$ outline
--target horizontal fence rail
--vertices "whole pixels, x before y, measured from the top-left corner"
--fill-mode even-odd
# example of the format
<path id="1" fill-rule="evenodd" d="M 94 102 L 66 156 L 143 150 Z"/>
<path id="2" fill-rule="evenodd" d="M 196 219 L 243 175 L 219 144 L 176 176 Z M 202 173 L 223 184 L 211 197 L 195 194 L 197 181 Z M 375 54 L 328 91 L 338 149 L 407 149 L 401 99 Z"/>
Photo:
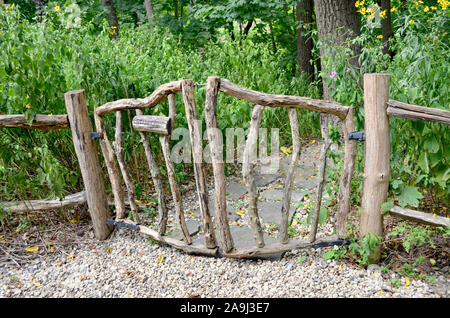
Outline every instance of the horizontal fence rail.
<path id="1" fill-rule="evenodd" d="M 70 127 L 67 115 L 36 115 L 31 123 L 28 122 L 24 114 L 19 114 L 17 115 L 0 115 L 0 128 L 22 128 L 44 130 L 70 129 Z"/>

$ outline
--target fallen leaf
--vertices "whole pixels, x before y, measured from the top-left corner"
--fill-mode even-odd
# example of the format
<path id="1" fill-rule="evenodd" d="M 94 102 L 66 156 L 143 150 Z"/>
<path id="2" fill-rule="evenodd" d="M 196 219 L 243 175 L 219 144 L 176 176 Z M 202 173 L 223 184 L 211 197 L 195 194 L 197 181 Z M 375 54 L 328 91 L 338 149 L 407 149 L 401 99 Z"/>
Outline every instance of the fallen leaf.
<path id="1" fill-rule="evenodd" d="M 30 252 L 36 252 L 40 249 L 39 248 L 38 246 L 33 246 L 35 247 L 30 247 L 25 249 L 25 251 Z"/>
<path id="2" fill-rule="evenodd" d="M 317 141 L 315 140 L 313 140 L 309 143 L 312 144 L 313 144 Z"/>
<path id="3" fill-rule="evenodd" d="M 80 280 L 82 281 L 86 279 L 87 278 L 87 274 L 85 273 L 81 275 L 80 276 Z"/>
<path id="4" fill-rule="evenodd" d="M 76 257 L 75 256 L 74 254 L 70 254 L 67 258 L 67 260 L 70 260 Z"/>
<path id="5" fill-rule="evenodd" d="M 342 265 L 339 265 L 338 269 L 340 270 L 338 271 L 342 271 L 343 269 Z"/>
<path id="6" fill-rule="evenodd" d="M 33 281 L 33 284 L 37 287 L 41 287 L 41 285 L 37 280 L 33 278 L 32 283 Z"/>
<path id="7" fill-rule="evenodd" d="M 142 281 L 142 278 L 140 277 L 135 277 L 135 280 L 138 281 Z"/>
<path id="8" fill-rule="evenodd" d="M 405 283 L 404 287 L 409 286 L 410 285 L 410 281 L 409 277 L 405 277 Z"/>
<path id="9" fill-rule="evenodd" d="M 431 264 L 431 265 L 435 265 L 436 264 L 436 260 L 435 260 L 432 258 L 429 259 L 429 260 Z"/>
<path id="10" fill-rule="evenodd" d="M 125 270 L 125 274 L 128 276 L 134 276 L 134 271 L 128 270 L 129 269 Z"/>
<path id="11" fill-rule="evenodd" d="M 77 220 L 74 218 L 73 218 L 69 221 L 72 223 L 77 223 Z"/>
<path id="12" fill-rule="evenodd" d="M 50 247 L 50 251 L 52 254 L 55 250 L 54 247 Z"/>
<path id="13" fill-rule="evenodd" d="M 235 213 L 240 216 L 241 216 L 246 212 L 243 210 L 238 210 L 240 211 L 236 211 Z"/>
<path id="14" fill-rule="evenodd" d="M 191 294 L 187 293 L 188 298 L 200 298 L 200 295 L 196 294 Z"/>
<path id="15" fill-rule="evenodd" d="M 286 155 L 288 155 L 292 153 L 292 150 L 289 148 L 287 148 L 283 146 L 281 147 L 280 148 L 281 152 L 282 152 Z"/>
<path id="16" fill-rule="evenodd" d="M 55 264 L 59 267 L 62 265 L 61 262 L 58 262 Z"/>
<path id="17" fill-rule="evenodd" d="M 157 260 L 156 263 L 158 264 L 162 263 L 164 259 L 164 255 L 161 254 Z"/>

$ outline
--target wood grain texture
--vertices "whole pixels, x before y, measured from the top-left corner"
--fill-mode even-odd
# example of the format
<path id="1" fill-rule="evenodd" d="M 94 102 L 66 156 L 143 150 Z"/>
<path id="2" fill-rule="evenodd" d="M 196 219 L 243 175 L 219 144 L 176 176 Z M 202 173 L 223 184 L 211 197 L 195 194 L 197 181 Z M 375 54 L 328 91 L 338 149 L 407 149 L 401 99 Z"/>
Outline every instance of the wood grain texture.
<path id="1" fill-rule="evenodd" d="M 299 133 L 299 127 L 296 108 L 289 108 L 289 115 L 293 145 L 291 161 L 289 165 L 288 171 L 286 175 L 283 194 L 281 214 L 281 221 L 279 229 L 279 239 L 282 244 L 286 244 L 289 239 L 288 234 L 289 216 L 290 204 L 291 200 L 292 188 L 295 177 L 295 173 L 298 167 L 298 163 L 300 158 L 301 152 L 301 145 Z"/>
<path id="2" fill-rule="evenodd" d="M 309 235 L 309 242 L 314 242 L 316 239 L 317 230 L 318 226 L 318 222 L 321 206 L 322 197 L 324 185 L 326 181 L 326 172 L 328 152 L 331 145 L 331 140 L 326 137 L 323 141 L 319 159 L 318 174 L 319 172 L 318 179 L 318 184 L 316 188 L 315 199 L 315 204 L 313 212 L 311 219 L 311 227 Z M 322 125 L 322 134 L 324 134 L 324 128 Z"/>
<path id="3" fill-rule="evenodd" d="M 119 166 L 127 191 L 127 195 L 132 213 L 134 221 L 138 224 L 140 223 L 140 219 L 138 213 L 138 211 L 135 199 L 135 192 L 134 185 L 132 182 L 128 168 L 126 164 L 123 156 L 122 137 L 122 111 L 116 111 L 116 119 L 115 140 L 113 143 L 114 149 Z"/>
<path id="4" fill-rule="evenodd" d="M 14 213 L 19 213 L 31 211 L 41 211 L 57 209 L 62 208 L 68 208 L 76 206 L 82 204 L 86 202 L 86 197 L 85 190 L 77 193 L 69 195 L 61 199 L 41 200 L 29 200 L 21 202 L 0 202 L 0 207 Z"/>
<path id="5" fill-rule="evenodd" d="M 116 162 L 113 148 L 108 138 L 105 125 L 103 118 L 99 116 L 94 113 L 94 119 L 97 132 L 102 133 L 103 137 L 99 141 L 100 145 L 103 155 L 113 194 L 114 198 L 116 214 L 116 220 L 127 218 L 127 214 L 124 203 L 125 195 L 122 187 L 122 183 L 120 175 L 119 169 Z"/>
<path id="6" fill-rule="evenodd" d="M 258 132 L 262 113 L 265 107 L 260 105 L 255 105 L 253 109 L 250 125 L 250 129 L 248 134 L 243 156 L 242 171 L 243 178 L 247 189 L 248 205 L 248 213 L 250 220 L 250 225 L 253 231 L 256 246 L 260 248 L 265 247 L 264 238 L 261 223 L 258 214 L 258 199 L 259 195 L 254 176 L 254 166 L 257 162 L 257 148 Z"/>
<path id="7" fill-rule="evenodd" d="M 321 100 L 317 100 L 309 98 L 303 97 L 283 95 L 278 95 L 263 93 L 245 88 L 233 83 L 226 79 L 220 79 L 220 83 L 219 90 L 224 93 L 231 95 L 238 98 L 243 99 L 255 104 L 273 107 L 289 107 L 302 108 L 316 111 L 334 115 L 343 120 L 346 116 L 349 108 L 336 102 Z"/>
<path id="8" fill-rule="evenodd" d="M 205 243 L 208 248 L 215 248 L 217 245 L 212 221 L 209 209 L 208 198 L 208 191 L 206 179 L 206 173 L 204 165 L 202 138 L 201 133 L 197 124 L 197 119 L 196 106 L 194 92 L 194 85 L 193 80 L 182 80 L 182 93 L 185 106 L 187 121 L 189 128 L 193 159 L 194 163 L 194 172 L 201 214 L 202 214 L 204 236 L 205 238 Z"/>
<path id="9" fill-rule="evenodd" d="M 365 143 L 364 166 L 364 174 L 362 204 L 362 211 L 360 219 L 360 225 L 361 237 L 369 233 L 379 236 L 383 236 L 383 216 L 381 208 L 381 204 L 386 201 L 390 175 L 390 145 L 389 122 L 386 110 L 387 102 L 389 98 L 389 74 L 364 74 L 364 101 L 365 123 Z M 379 255 L 374 255 L 373 260 L 379 259 Z M 378 254 L 377 250 L 374 254 Z"/>
<path id="10" fill-rule="evenodd" d="M 93 225 L 95 237 L 100 240 L 106 239 L 109 235 L 112 229 L 106 222 L 109 215 L 107 197 L 103 178 L 101 172 L 101 168 L 95 143 L 91 138 L 92 127 L 89 118 L 88 110 L 84 90 L 70 91 L 64 94 L 67 113 L 71 128 L 74 147 L 78 160 L 83 180 L 87 200 Z"/>
<path id="11" fill-rule="evenodd" d="M 224 253 L 224 256 L 230 258 L 236 258 L 240 259 L 245 258 L 252 258 L 263 255 L 276 254 L 298 249 L 311 248 L 316 244 L 324 243 L 333 242 L 337 240 L 337 236 L 330 236 L 325 238 L 321 238 L 315 241 L 314 243 L 306 241 L 296 240 L 289 240 L 289 242 L 285 244 L 278 242 L 267 245 L 261 248 L 259 247 L 255 247 L 241 248 L 237 247 L 229 253 Z"/>
<path id="12" fill-rule="evenodd" d="M 135 130 L 139 131 L 156 133 L 164 135 L 170 135 L 171 131 L 171 118 L 167 117 L 160 116 L 142 115 L 136 115 L 132 120 L 132 126 Z"/>
<path id="13" fill-rule="evenodd" d="M 450 125 L 450 111 L 446 110 L 440 109 L 409 104 L 393 100 L 389 100 L 387 103 L 387 114 L 390 116 L 394 116 L 412 120 L 418 120 L 425 121 L 438 122 L 443 124 Z"/>
<path id="14" fill-rule="evenodd" d="M 154 90 L 152 94 L 145 98 L 133 99 L 123 99 L 107 103 L 103 105 L 96 108 L 95 113 L 100 116 L 103 116 L 108 113 L 114 111 L 128 109 L 132 109 L 151 108 L 155 106 L 159 103 L 170 94 L 174 94 L 181 91 L 181 81 L 175 81 L 167 83 L 161 85 L 156 89 Z"/>
<path id="15" fill-rule="evenodd" d="M 182 241 L 173 238 L 160 235 L 158 232 L 148 227 L 139 224 L 139 232 L 149 236 L 153 239 L 160 242 L 181 250 L 189 254 L 201 255 L 210 256 L 218 256 L 218 248 L 208 248 L 203 245 L 199 244 L 187 244 Z M 132 225 L 136 224 L 130 220 L 123 220 L 122 222 Z"/>
<path id="16" fill-rule="evenodd" d="M 19 114 L 17 115 L 0 115 L 0 128 L 25 128 L 29 129 L 50 130 L 65 129 L 69 129 L 69 123 L 67 115 L 36 115 L 32 123 L 29 125 L 24 115 Z"/>
<path id="17" fill-rule="evenodd" d="M 389 211 L 390 215 L 404 219 L 416 222 L 423 224 L 435 226 L 441 226 L 446 227 L 450 226 L 450 218 L 444 217 L 438 215 L 434 215 L 431 213 L 426 213 L 421 211 L 417 211 L 396 206 Z"/>
<path id="18" fill-rule="evenodd" d="M 350 204 L 351 184 L 357 152 L 357 140 L 349 140 L 348 136 L 350 132 L 355 132 L 354 117 L 354 109 L 350 108 L 346 118 L 342 124 L 342 129 L 344 137 L 344 160 L 343 167 L 340 179 L 338 198 L 338 206 L 336 230 L 339 238 L 344 238 L 347 234 L 347 217 L 351 208 Z"/>
<path id="19" fill-rule="evenodd" d="M 163 153 L 166 165 L 168 177 L 175 209 L 177 222 L 180 228 L 184 238 L 186 244 L 191 244 L 192 242 L 185 220 L 184 214 L 183 205 L 180 192 L 178 188 L 174 167 L 170 157 L 170 151 L 169 136 L 160 136 L 159 138 Z"/>
<path id="20" fill-rule="evenodd" d="M 228 217 L 226 209 L 226 187 L 223 154 L 223 143 L 222 134 L 217 125 L 217 101 L 218 87 L 220 80 L 218 77 L 208 77 L 206 89 L 205 112 L 207 131 L 210 149 L 211 161 L 213 169 L 214 179 L 214 206 L 215 216 L 214 220 L 216 225 L 216 232 L 218 239 L 219 245 L 225 253 L 233 249 L 233 241 L 230 230 L 228 221 Z"/>
<path id="21" fill-rule="evenodd" d="M 168 212 L 166 204 L 166 199 L 164 189 L 164 185 L 160 175 L 159 168 L 152 150 L 148 136 L 146 132 L 139 131 L 139 135 L 140 135 L 147 161 L 148 166 L 150 171 L 153 182 L 158 199 L 158 209 L 159 223 L 158 228 L 161 235 L 165 235 L 167 225 L 168 217 Z M 136 115 L 140 116 L 144 114 L 141 109 L 136 109 Z"/>

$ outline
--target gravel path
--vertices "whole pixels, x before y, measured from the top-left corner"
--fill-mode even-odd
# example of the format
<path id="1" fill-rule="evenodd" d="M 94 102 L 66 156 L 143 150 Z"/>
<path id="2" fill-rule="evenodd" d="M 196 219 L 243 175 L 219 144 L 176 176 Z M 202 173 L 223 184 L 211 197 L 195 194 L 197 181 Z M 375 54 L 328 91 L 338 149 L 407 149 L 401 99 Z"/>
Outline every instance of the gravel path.
<path id="1" fill-rule="evenodd" d="M 434 287 L 418 280 L 412 280 L 406 287 L 405 279 L 393 273 L 385 277 L 375 265 L 367 270 L 335 261 L 325 261 L 321 255 L 327 249 L 309 250 L 287 253 L 281 261 L 255 260 L 241 260 L 193 256 L 178 252 L 170 247 L 163 247 L 146 241 L 144 236 L 127 229 L 119 229 L 113 238 L 100 243 L 81 245 L 73 250 L 66 256 L 49 257 L 27 265 L 20 269 L 16 267 L 2 268 L 0 272 L 0 297 L 100 297 L 104 298 L 111 297 L 228 297 L 297 297 L 449 297 L 445 290 L 436 291 Z M 402 286 L 395 289 L 390 282 L 394 278 L 398 279 Z M 449 284 L 443 277 L 443 284 Z"/>
<path id="2" fill-rule="evenodd" d="M 283 298 L 336 297 L 340 298 L 361 297 L 379 298 L 392 297 L 448 298 L 448 278 L 443 274 L 436 274 L 437 283 L 430 283 L 420 280 L 408 280 L 394 272 L 382 273 L 378 266 L 372 265 L 365 269 L 343 261 L 325 261 L 322 255 L 333 247 L 286 252 L 280 260 L 241 260 L 187 255 L 172 248 L 157 244 L 144 235 L 128 229 L 116 229 L 108 240 L 101 242 L 89 239 L 82 243 L 38 257 L 20 268 L 12 263 L 0 268 L 0 297 L 30 298 L 55 297 L 109 298 L 130 297 L 137 298 L 158 297 L 162 298 L 175 297 L 179 298 L 200 297 L 263 298 L 270 297 Z M 233 211 L 243 212 L 244 198 L 236 179 L 232 196 L 238 193 L 230 205 L 234 221 L 233 226 L 243 226 L 246 222 L 246 213 L 238 219 Z M 307 234 L 306 220 L 308 211 L 301 209 L 310 203 L 307 195 L 302 195 L 302 203 L 295 209 L 300 237 Z M 198 213 L 193 213 L 198 207 L 195 191 L 183 196 L 187 220 L 199 222 Z M 280 183 L 273 181 L 262 189 L 269 203 L 279 201 Z M 319 228 L 318 237 L 330 235 L 334 226 L 335 218 L 331 215 L 326 224 Z M 314 189 L 313 178 L 302 172 L 298 185 L 304 190 L 306 185 Z M 173 229 L 174 219 L 172 214 L 169 230 Z"/>

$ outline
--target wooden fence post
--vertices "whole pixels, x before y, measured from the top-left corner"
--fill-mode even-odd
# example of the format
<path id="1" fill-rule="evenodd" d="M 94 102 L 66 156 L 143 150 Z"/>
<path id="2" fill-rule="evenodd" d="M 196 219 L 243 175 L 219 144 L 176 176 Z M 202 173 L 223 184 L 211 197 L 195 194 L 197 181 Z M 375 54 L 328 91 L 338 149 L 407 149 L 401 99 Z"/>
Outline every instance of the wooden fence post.
<path id="1" fill-rule="evenodd" d="M 362 204 L 362 212 L 360 222 L 360 227 L 361 235 L 363 236 L 369 233 L 379 236 L 383 236 L 383 216 L 381 208 L 381 204 L 386 202 L 389 183 L 390 173 L 390 144 L 389 121 L 386 109 L 389 98 L 389 74 L 384 74 L 374 73 L 374 74 L 364 74 L 364 89 L 365 133 L 364 177 Z M 380 255 L 378 249 L 373 256 L 373 260 L 377 261 Z"/>
<path id="2" fill-rule="evenodd" d="M 72 134 L 74 147 L 79 163 L 85 189 L 86 197 L 93 225 L 95 237 L 100 240 L 106 239 L 110 233 L 112 229 L 106 222 L 108 215 L 108 201 L 103 178 L 101 172 L 101 168 L 94 141 L 90 138 L 93 131 L 89 117 L 85 94 L 84 90 L 77 90 L 65 93 L 65 101 L 68 118 Z"/>

